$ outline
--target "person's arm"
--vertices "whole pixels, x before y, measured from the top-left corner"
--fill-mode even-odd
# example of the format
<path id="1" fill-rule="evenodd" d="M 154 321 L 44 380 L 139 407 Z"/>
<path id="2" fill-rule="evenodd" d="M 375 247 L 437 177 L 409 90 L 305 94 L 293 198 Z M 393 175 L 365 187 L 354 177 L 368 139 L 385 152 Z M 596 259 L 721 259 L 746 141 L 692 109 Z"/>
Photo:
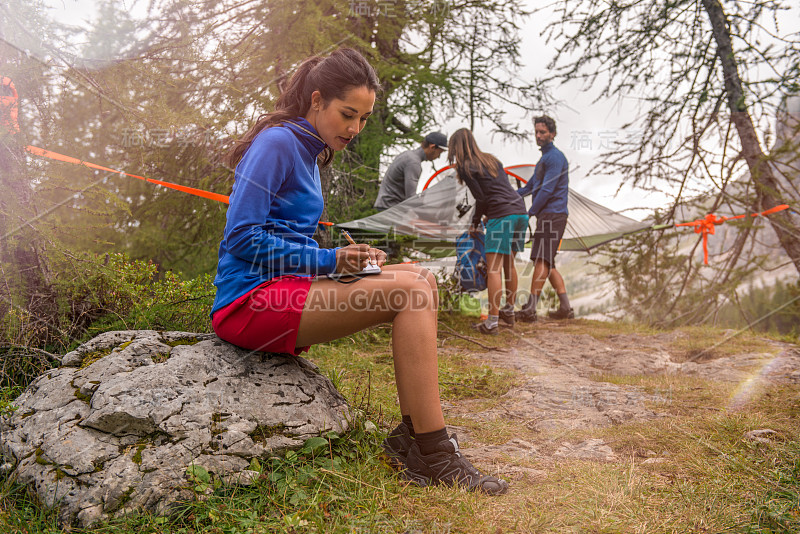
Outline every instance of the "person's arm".
<path id="1" fill-rule="evenodd" d="M 269 139 L 255 139 L 254 144 L 261 142 L 261 146 L 251 146 L 237 167 L 235 185 L 228 210 L 224 237 L 228 252 L 241 259 L 252 263 L 255 270 L 263 268 L 285 274 L 325 274 L 334 272 L 336 265 L 336 249 L 319 249 L 316 243 L 304 245 L 283 239 L 282 235 L 289 232 L 289 222 L 271 218 L 270 211 L 283 184 L 293 171 L 293 154 L 295 149 L 287 139 L 277 136 Z"/>
<path id="2" fill-rule="evenodd" d="M 421 162 L 415 161 L 409 161 L 404 168 L 404 188 L 405 200 L 415 195 L 416 193 L 418 182 L 422 171 Z"/>
<path id="3" fill-rule="evenodd" d="M 562 161 L 554 158 L 547 158 L 546 162 L 540 161 L 538 165 L 544 164 L 544 171 L 541 186 L 533 195 L 531 207 L 528 212 L 530 216 L 536 216 L 543 207 L 547 204 L 553 193 L 558 180 L 562 177 L 566 170 L 566 160 Z"/>
<path id="4" fill-rule="evenodd" d="M 522 197 L 529 195 L 532 193 L 534 181 L 535 172 L 528 181 L 521 187 L 517 189 L 517 193 Z"/>

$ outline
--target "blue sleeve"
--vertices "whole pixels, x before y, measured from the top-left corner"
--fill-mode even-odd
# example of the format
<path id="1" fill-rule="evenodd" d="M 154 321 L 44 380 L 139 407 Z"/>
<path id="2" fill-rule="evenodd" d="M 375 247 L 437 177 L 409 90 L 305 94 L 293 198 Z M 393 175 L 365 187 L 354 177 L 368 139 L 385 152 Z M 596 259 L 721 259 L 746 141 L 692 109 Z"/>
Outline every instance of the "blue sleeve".
<path id="1" fill-rule="evenodd" d="M 531 194 L 533 186 L 534 181 L 535 173 L 534 173 L 525 185 L 517 189 L 517 193 L 522 197 L 524 197 Z"/>
<path id="2" fill-rule="evenodd" d="M 291 195 L 280 190 L 294 170 L 294 156 L 296 149 L 284 136 L 277 134 L 265 139 L 256 139 L 236 168 L 235 182 L 228 209 L 224 240 L 229 253 L 253 264 L 253 268 L 287 274 L 326 274 L 334 271 L 336 264 L 335 249 L 320 249 L 312 239 L 307 238 L 308 246 L 284 239 L 282 235 L 299 233 L 289 227 L 289 222 L 274 216 L 270 211 L 275 205 L 286 201 L 285 196 Z"/>
<path id="3" fill-rule="evenodd" d="M 538 215 L 539 211 L 545 206 L 552 196 L 558 181 L 563 175 L 566 170 L 566 158 L 541 158 L 547 161 L 540 161 L 538 165 L 544 164 L 544 171 L 541 186 L 533 195 L 532 204 L 528 212 L 532 216 Z M 529 184 L 533 181 L 532 179 Z"/>

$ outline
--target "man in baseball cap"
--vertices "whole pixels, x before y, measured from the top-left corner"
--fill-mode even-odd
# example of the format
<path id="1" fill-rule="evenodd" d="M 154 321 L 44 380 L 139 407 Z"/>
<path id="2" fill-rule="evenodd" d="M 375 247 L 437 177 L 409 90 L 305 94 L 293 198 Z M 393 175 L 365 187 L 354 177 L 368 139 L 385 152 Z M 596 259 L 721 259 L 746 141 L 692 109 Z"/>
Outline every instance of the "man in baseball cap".
<path id="1" fill-rule="evenodd" d="M 417 186 L 422 170 L 421 163 L 426 160 L 432 161 L 440 157 L 443 151 L 447 150 L 447 136 L 440 132 L 432 132 L 427 134 L 419 147 L 402 153 L 393 160 L 386 172 L 381 182 L 379 190 L 374 206 L 378 210 L 382 211 L 402 202 L 416 193 Z"/>

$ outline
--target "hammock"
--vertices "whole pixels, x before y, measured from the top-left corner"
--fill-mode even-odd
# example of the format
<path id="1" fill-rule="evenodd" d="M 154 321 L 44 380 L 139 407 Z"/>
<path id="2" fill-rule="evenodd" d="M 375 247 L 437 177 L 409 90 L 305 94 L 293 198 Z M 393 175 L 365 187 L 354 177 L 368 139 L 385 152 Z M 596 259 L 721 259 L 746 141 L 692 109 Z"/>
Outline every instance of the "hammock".
<path id="1" fill-rule="evenodd" d="M 397 236 L 407 236 L 414 241 L 413 248 L 431 253 L 448 255 L 454 252 L 456 238 L 469 228 L 475 200 L 466 185 L 458 184 L 453 168 L 437 172 L 438 181 L 429 186 L 430 180 L 423 191 L 399 204 L 372 216 L 337 224 L 336 226 L 358 234 L 365 239 L 377 239 L 387 236 L 395 240 Z M 588 251 L 601 245 L 635 232 L 650 228 L 650 224 L 637 221 L 594 202 L 570 189 L 568 199 L 569 217 L 560 251 Z M 512 182 L 525 183 L 533 174 L 534 165 L 518 165 L 506 168 Z M 532 196 L 527 196 L 526 207 L 530 206 Z"/>

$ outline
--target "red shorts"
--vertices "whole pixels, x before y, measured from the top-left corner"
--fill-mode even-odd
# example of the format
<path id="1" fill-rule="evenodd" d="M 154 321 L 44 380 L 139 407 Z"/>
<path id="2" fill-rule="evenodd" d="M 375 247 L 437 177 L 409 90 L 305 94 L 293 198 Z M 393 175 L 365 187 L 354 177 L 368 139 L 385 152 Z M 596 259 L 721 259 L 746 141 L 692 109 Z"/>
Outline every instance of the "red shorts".
<path id="1" fill-rule="evenodd" d="M 299 355 L 310 347 L 296 347 L 299 323 L 313 278 L 293 276 L 289 275 L 275 278 L 264 283 L 212 314 L 212 326 L 215 332 L 221 339 L 243 348 L 251 350 Z"/>

